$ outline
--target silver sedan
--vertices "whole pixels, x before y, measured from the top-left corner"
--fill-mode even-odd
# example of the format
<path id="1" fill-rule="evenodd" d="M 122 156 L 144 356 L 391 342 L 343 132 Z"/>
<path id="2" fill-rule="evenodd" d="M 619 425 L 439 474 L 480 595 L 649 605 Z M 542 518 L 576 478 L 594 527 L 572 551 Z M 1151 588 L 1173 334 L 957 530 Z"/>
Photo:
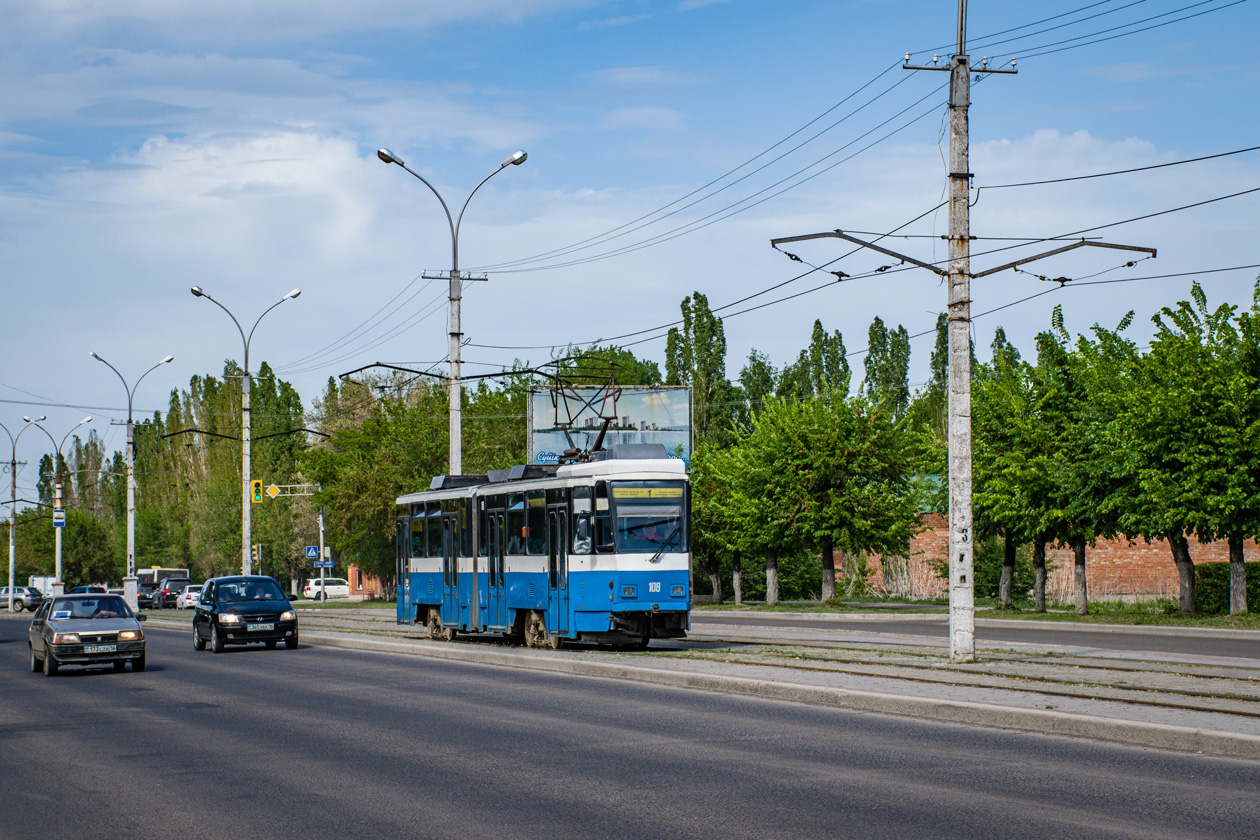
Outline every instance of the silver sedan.
<path id="1" fill-rule="evenodd" d="M 42 669 L 46 676 L 54 676 L 62 665 L 100 666 L 109 665 L 121 672 L 129 661 L 134 672 L 145 670 L 145 640 L 140 624 L 145 618 L 132 612 L 122 597 L 108 594 L 61 595 L 45 601 L 36 613 L 29 629 L 30 662 L 33 673 Z"/>

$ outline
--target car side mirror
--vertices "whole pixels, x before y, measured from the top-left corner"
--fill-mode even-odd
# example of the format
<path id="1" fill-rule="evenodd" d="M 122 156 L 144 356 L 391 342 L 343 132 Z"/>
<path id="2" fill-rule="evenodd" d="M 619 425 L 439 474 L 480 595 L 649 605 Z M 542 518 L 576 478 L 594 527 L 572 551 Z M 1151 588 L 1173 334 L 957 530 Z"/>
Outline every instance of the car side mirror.
<path id="1" fill-rule="evenodd" d="M 139 614 L 135 616 L 137 620 L 143 622 L 143 621 L 147 621 L 147 615 L 141 614 Z"/>
<path id="2" fill-rule="evenodd" d="M 287 599 L 291 602 L 295 601 L 299 598 L 297 594 L 292 594 L 292 593 L 287 595 Z"/>

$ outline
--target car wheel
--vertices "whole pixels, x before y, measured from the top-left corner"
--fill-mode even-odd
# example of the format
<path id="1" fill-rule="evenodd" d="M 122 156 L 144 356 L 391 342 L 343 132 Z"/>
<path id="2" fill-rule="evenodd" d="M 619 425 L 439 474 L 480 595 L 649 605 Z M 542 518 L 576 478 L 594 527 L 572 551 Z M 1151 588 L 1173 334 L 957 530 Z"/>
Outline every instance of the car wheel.
<path id="1" fill-rule="evenodd" d="M 269 650 L 273 650 L 277 647 L 278 641 L 274 640 L 269 640 L 265 642 L 265 647 Z"/>
<path id="2" fill-rule="evenodd" d="M 195 651 L 204 651 L 206 647 L 206 642 L 200 636 L 195 625 L 193 626 L 193 646 Z"/>
<path id="3" fill-rule="evenodd" d="M 38 658 L 34 655 L 33 646 L 30 649 L 30 665 L 32 674 L 41 671 L 42 664 Z"/>
<path id="4" fill-rule="evenodd" d="M 25 610 L 25 603 L 17 599 L 14 603 L 13 608 L 14 612 L 20 613 Z"/>
<path id="5" fill-rule="evenodd" d="M 43 672 L 45 676 L 50 677 L 55 676 L 58 672 L 59 666 L 51 652 L 46 651 L 43 661 Z"/>
<path id="6" fill-rule="evenodd" d="M 222 638 L 219 633 L 217 625 L 212 625 L 211 630 L 211 637 L 210 642 L 212 651 L 217 654 L 223 652 L 225 648 Z"/>
<path id="7" fill-rule="evenodd" d="M 115 660 L 113 663 L 113 670 L 116 672 L 121 672 L 125 670 L 126 664 L 126 660 Z"/>
<path id="8" fill-rule="evenodd" d="M 298 648 L 298 637 L 296 634 L 290 638 L 286 638 L 285 643 L 286 649 L 292 650 Z"/>
<path id="9" fill-rule="evenodd" d="M 325 593 L 321 592 L 316 594 L 315 600 L 320 601 L 325 601 L 327 597 Z"/>
<path id="10" fill-rule="evenodd" d="M 139 673 L 140 672 L 144 672 L 146 668 L 146 658 L 145 654 L 141 654 L 141 656 L 132 660 L 131 661 L 133 672 Z"/>

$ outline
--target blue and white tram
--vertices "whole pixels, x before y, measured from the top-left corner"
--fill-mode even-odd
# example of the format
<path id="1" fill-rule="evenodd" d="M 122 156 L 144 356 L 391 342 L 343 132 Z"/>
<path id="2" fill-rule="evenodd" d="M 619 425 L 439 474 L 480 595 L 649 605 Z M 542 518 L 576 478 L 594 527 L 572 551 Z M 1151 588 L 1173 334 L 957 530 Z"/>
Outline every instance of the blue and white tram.
<path id="1" fill-rule="evenodd" d="M 612 445 L 588 462 L 556 466 L 521 466 L 480 476 L 436 476 L 429 491 L 405 495 L 397 499 L 398 622 L 426 624 L 432 638 L 453 639 L 457 633 L 501 632 L 534 647 L 558 648 L 567 640 L 643 647 L 652 638 L 681 638 L 689 628 L 691 568 L 688 480 L 682 460 L 671 459 L 660 444 Z"/>

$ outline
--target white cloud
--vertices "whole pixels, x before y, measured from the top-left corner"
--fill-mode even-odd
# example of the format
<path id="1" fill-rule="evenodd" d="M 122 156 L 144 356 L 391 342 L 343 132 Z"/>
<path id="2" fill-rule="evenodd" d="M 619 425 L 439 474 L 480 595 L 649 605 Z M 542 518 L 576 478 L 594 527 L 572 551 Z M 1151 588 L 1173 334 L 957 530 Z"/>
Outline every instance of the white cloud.
<path id="1" fill-rule="evenodd" d="M 674 109 L 657 107 L 627 107 L 613 110 L 604 116 L 601 122 L 603 129 L 645 129 L 655 131 L 674 131 L 680 129 L 685 121 L 683 115 Z"/>
<path id="2" fill-rule="evenodd" d="M 612 85 L 686 85 L 702 83 L 707 80 L 701 75 L 668 70 L 660 67 L 621 67 L 595 71 L 591 75 L 597 83 Z"/>
<path id="3" fill-rule="evenodd" d="M 597 20 L 590 20 L 582 22 L 579 28 L 585 30 L 598 30 L 625 27 L 646 21 L 651 19 L 651 15 L 642 14 L 638 15 L 626 15 Z"/>
<path id="4" fill-rule="evenodd" d="M 386 27 L 396 30 L 423 30 L 460 22 L 491 22 L 517 24 L 531 17 L 598 5 L 597 0 L 465 0 L 455 3 L 444 0 L 361 0 L 352 4 L 334 0 L 220 0 L 208 3 L 195 0 L 130 0 L 125 4 L 104 0 L 6 0 L 0 3 L 0 18 L 5 19 L 9 42 L 86 39 L 104 36 L 117 38 L 119 34 L 159 36 L 173 43 L 209 45 L 222 44 L 269 43 L 329 36 Z"/>

